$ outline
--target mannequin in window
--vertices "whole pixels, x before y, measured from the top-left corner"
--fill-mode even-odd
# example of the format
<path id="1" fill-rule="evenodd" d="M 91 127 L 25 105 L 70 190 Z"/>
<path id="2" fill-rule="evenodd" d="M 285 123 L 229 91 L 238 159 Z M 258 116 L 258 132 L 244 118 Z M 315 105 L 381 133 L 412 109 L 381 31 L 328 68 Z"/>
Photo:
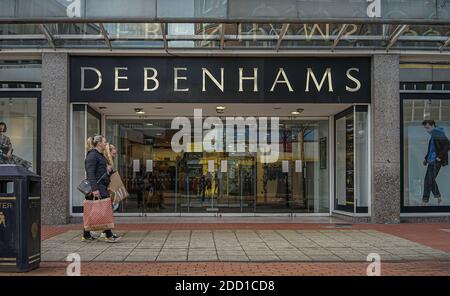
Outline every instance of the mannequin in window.
<path id="1" fill-rule="evenodd" d="M 2 122 L 0 122 L 0 164 L 9 164 L 13 163 L 13 148 L 9 137 L 4 134 L 7 132 L 7 127 L 6 123 Z"/>
<path id="2" fill-rule="evenodd" d="M 424 180 L 424 187 L 422 201 L 422 206 L 427 206 L 431 192 L 437 200 L 439 206 L 442 200 L 436 179 L 442 166 L 448 165 L 448 151 L 450 147 L 450 142 L 445 134 L 444 129 L 437 126 L 434 120 L 424 120 L 422 124 L 427 132 L 430 136 L 428 144 L 427 152 L 423 160 L 423 165 L 428 167 L 426 173 Z"/>

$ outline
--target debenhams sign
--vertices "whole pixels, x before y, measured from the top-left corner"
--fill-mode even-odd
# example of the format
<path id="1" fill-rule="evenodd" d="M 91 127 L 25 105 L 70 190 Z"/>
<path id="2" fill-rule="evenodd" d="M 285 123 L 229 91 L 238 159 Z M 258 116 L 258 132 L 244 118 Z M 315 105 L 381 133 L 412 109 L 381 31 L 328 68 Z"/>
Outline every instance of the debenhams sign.
<path id="1" fill-rule="evenodd" d="M 318 103 L 370 103 L 370 58 L 220 58 L 128 57 L 72 57 L 70 68 L 70 99 L 74 102 L 200 102 L 273 103 L 281 102 Z"/>

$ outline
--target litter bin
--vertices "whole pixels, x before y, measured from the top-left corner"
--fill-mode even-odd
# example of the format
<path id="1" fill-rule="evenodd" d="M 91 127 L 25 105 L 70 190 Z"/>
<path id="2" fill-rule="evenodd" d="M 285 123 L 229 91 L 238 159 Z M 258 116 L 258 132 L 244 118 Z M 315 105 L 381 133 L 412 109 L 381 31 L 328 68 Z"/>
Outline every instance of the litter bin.
<path id="1" fill-rule="evenodd" d="M 41 212 L 40 177 L 21 165 L 0 165 L 0 271 L 17 272 L 25 272 L 39 267 L 41 256 Z"/>

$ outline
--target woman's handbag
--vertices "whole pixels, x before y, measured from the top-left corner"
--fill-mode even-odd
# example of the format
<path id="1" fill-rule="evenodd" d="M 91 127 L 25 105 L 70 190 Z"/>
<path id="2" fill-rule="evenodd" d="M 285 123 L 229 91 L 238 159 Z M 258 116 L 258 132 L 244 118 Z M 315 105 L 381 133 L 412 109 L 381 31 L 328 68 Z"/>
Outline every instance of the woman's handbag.
<path id="1" fill-rule="evenodd" d="M 114 228 L 114 220 L 112 206 L 110 198 L 100 199 L 89 200 L 85 199 L 83 203 L 83 221 L 85 231 L 105 230 Z"/>
<path id="2" fill-rule="evenodd" d="M 82 181 L 81 182 L 77 187 L 77 188 L 83 195 L 88 196 L 92 194 L 92 188 L 88 180 L 86 179 Z M 98 184 L 102 178 L 107 174 L 105 172 L 96 183 Z"/>

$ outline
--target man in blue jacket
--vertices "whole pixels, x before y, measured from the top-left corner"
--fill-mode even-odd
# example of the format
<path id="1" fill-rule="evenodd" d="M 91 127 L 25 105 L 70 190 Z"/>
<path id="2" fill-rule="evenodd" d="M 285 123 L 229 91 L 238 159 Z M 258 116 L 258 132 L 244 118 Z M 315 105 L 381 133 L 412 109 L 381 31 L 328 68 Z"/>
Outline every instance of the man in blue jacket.
<path id="1" fill-rule="evenodd" d="M 427 152 L 423 161 L 423 164 L 427 166 L 427 169 L 424 181 L 424 188 L 422 202 L 423 207 L 428 204 L 431 192 L 433 193 L 434 197 L 438 199 L 438 204 L 441 204 L 442 198 L 436 180 L 441 167 L 448 165 L 448 151 L 450 147 L 450 143 L 442 127 L 437 127 L 434 120 L 424 120 L 422 123 L 425 129 L 430 135 Z"/>

